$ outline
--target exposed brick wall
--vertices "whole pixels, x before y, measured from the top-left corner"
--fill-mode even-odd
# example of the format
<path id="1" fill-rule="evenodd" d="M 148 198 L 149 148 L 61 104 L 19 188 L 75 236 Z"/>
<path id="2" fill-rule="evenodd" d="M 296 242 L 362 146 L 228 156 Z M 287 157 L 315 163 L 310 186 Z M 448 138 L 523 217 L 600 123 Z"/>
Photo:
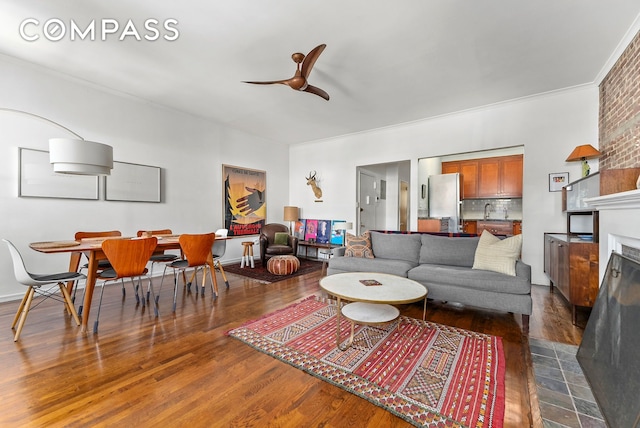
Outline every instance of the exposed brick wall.
<path id="1" fill-rule="evenodd" d="M 599 149 L 603 154 L 599 159 L 599 170 L 640 167 L 640 31 L 632 41 L 600 84 L 599 131 Z"/>

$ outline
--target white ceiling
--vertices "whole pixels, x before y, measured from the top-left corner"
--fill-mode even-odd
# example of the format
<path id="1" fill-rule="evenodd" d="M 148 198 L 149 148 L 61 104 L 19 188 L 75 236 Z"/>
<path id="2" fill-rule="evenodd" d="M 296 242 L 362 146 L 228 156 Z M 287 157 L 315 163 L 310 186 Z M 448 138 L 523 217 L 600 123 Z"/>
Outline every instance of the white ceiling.
<path id="1" fill-rule="evenodd" d="M 298 143 L 384 127 L 578 85 L 597 83 L 621 45 L 637 27 L 640 8 L 639 0 L 399 0 L 395 1 L 335 0 L 195 0 L 180 2 L 173 0 L 0 0 L 0 54 L 22 59 L 95 84 L 202 117 L 276 141 Z M 73 20 L 83 30 L 91 20 L 116 19 L 122 29 L 130 18 L 141 36 L 150 35 L 143 25 L 148 18 L 177 20 L 178 40 L 137 41 L 131 36 L 119 42 L 120 31 L 105 41 L 97 40 L 69 40 L 68 35 L 56 43 L 43 38 L 29 43 L 18 34 L 21 21 L 35 17 L 41 25 L 26 26 L 29 34 L 42 34 L 43 23 L 52 18 L 62 19 L 68 30 Z M 245 84 L 242 80 L 274 80 L 292 77 L 296 67 L 290 57 L 293 52 L 307 53 L 321 42 L 328 46 L 319 58 L 308 80 L 331 95 L 330 101 L 280 85 L 261 86 Z"/>

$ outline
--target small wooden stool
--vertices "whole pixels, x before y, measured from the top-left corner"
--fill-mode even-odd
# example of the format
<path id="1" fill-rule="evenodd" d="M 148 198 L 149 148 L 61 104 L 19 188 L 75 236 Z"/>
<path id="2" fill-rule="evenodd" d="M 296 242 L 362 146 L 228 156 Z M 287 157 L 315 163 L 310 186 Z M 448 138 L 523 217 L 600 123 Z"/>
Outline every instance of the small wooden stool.
<path id="1" fill-rule="evenodd" d="M 241 263 L 241 268 L 247 267 L 250 265 L 251 268 L 254 268 L 254 264 L 253 241 L 244 241 L 240 243 L 243 245 L 243 253 Z"/>
<path id="2" fill-rule="evenodd" d="M 267 264 L 267 270 L 271 273 L 277 275 L 290 275 L 294 273 L 298 270 L 300 266 L 300 262 L 298 258 L 294 256 L 288 255 L 280 255 L 278 256 L 274 256 L 268 259 Z"/>

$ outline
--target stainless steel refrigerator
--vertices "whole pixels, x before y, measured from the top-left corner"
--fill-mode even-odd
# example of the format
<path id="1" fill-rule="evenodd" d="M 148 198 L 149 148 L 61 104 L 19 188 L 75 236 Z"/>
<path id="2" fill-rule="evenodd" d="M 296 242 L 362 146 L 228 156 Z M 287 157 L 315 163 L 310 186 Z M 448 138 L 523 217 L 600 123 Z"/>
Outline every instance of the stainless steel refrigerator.
<path id="1" fill-rule="evenodd" d="M 460 173 L 451 173 L 453 174 L 430 175 L 428 178 L 428 209 L 430 218 L 439 218 L 443 220 L 448 219 L 448 232 L 461 232 L 461 205 L 460 182 Z"/>

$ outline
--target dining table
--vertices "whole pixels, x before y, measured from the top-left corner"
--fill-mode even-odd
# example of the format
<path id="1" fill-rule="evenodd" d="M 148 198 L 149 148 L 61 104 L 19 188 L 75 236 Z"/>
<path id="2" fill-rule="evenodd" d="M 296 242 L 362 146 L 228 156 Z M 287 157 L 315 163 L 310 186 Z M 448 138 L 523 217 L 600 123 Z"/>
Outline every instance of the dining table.
<path id="1" fill-rule="evenodd" d="M 82 331 L 86 333 L 87 329 L 92 299 L 98 275 L 98 267 L 99 261 L 107 258 L 102 249 L 102 242 L 107 239 L 135 239 L 127 237 L 102 237 L 98 238 L 86 238 L 78 241 L 70 240 L 35 242 L 29 244 L 29 248 L 42 253 L 51 254 L 70 253 L 69 272 L 77 272 L 83 255 L 87 256 L 88 262 L 81 325 Z M 173 234 L 171 235 L 154 235 L 157 239 L 157 244 L 156 251 L 165 250 L 180 250 L 180 246 L 179 239 L 180 235 Z M 208 264 L 211 270 L 215 295 L 218 296 L 218 287 L 215 273 L 213 257 L 210 252 L 208 259 Z M 68 282 L 67 287 L 70 294 L 73 290 L 73 282 Z M 220 237 L 216 236 L 216 239 L 226 239 L 226 237 Z"/>

